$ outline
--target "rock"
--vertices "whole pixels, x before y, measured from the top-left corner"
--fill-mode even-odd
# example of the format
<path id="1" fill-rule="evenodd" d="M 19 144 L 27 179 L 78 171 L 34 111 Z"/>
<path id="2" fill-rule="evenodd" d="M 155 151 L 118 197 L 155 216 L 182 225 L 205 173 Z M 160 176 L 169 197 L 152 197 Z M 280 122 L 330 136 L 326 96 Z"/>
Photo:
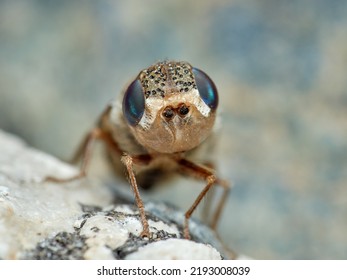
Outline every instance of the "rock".
<path id="1" fill-rule="evenodd" d="M 192 242 L 188 240 L 176 239 L 169 239 L 165 241 L 162 240 L 148 245 L 140 248 L 134 253 L 130 254 L 126 257 L 127 260 L 146 259 L 151 259 L 155 260 L 158 259 L 171 260 L 176 259 L 197 260 L 220 260 L 221 258 L 220 253 L 215 249 L 211 246 Z"/>
<path id="2" fill-rule="evenodd" d="M 192 240 L 182 240 L 182 233 L 184 213 L 174 207 L 162 202 L 146 201 L 145 206 L 152 235 L 151 239 L 138 237 L 142 229 L 139 217 L 139 213 L 132 200 L 132 195 L 124 191 L 125 188 L 112 186 L 112 188 L 94 178 L 87 178 L 63 184 L 43 182 L 43 178 L 49 175 L 61 177 L 67 177 L 76 173 L 77 169 L 49 155 L 29 147 L 21 140 L 0 130 L 0 259 L 194 259 L 215 259 L 228 258 L 228 252 L 210 229 L 194 219 L 190 223 Z"/>

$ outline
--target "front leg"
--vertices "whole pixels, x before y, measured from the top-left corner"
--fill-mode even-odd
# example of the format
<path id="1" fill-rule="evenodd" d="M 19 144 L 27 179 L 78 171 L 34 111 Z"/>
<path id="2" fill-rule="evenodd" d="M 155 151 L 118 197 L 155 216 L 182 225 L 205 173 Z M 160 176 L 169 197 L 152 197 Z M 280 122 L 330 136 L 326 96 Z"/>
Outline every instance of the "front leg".
<path id="1" fill-rule="evenodd" d="M 217 223 L 219 219 L 223 209 L 230 190 L 229 184 L 225 181 L 218 178 L 207 168 L 203 166 L 194 163 L 188 160 L 184 159 L 180 159 L 178 162 L 180 170 L 183 173 L 205 180 L 207 184 L 206 185 L 196 199 L 192 205 L 185 214 L 184 235 L 185 239 L 190 239 L 189 228 L 189 220 L 198 205 L 214 184 L 218 184 L 224 188 L 224 192 L 222 197 L 217 206 L 217 208 L 214 213 L 210 224 L 212 229 L 216 230 Z"/>
<path id="2" fill-rule="evenodd" d="M 146 216 L 143 202 L 140 196 L 133 168 L 134 163 L 135 164 L 144 165 L 148 165 L 152 159 L 150 155 L 145 155 L 131 156 L 127 154 L 124 154 L 121 159 L 121 160 L 126 167 L 126 168 L 128 172 L 130 183 L 133 191 L 135 195 L 135 201 L 140 213 L 140 217 L 143 228 L 143 230 L 140 235 L 142 236 L 140 237 L 150 237 L 149 226 Z"/>

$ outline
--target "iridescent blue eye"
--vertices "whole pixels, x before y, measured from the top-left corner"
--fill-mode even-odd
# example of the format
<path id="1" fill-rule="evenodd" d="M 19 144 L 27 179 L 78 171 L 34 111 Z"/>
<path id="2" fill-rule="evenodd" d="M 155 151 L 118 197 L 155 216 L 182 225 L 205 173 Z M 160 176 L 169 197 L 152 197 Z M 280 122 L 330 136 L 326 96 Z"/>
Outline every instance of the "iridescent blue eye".
<path id="1" fill-rule="evenodd" d="M 139 79 L 136 79 L 130 84 L 125 93 L 123 101 L 123 114 L 128 123 L 132 126 L 134 126 L 138 124 L 138 123 L 141 119 L 144 113 L 145 107 L 145 98 L 141 83 Z"/>
<path id="2" fill-rule="evenodd" d="M 206 105 L 207 105 L 212 109 L 216 109 L 218 105 L 218 95 L 216 87 L 214 83 L 209 77 L 207 74 L 200 70 L 196 68 L 192 68 L 195 77 L 196 85 L 198 89 L 200 96 Z"/>

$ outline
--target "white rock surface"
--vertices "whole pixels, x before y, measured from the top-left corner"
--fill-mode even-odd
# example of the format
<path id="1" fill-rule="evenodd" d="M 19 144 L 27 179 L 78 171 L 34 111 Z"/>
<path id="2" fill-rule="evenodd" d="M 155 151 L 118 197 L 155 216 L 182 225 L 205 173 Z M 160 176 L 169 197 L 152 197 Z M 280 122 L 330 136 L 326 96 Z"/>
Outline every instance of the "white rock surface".
<path id="1" fill-rule="evenodd" d="M 115 195 L 102 183 L 94 179 L 84 179 L 65 184 L 43 183 L 42 179 L 48 175 L 67 177 L 73 174 L 78 170 L 49 155 L 29 147 L 21 140 L 0 130 L 0 259 L 19 259 L 23 258 L 46 259 L 112 259 L 116 258 L 141 259 L 221 259 L 217 250 L 208 245 L 200 244 L 192 241 L 177 239 L 182 236 L 177 226 L 173 223 L 155 216 L 149 217 L 150 230 L 153 234 L 153 239 L 149 240 L 140 238 L 141 226 L 138 215 L 137 209 L 125 204 L 111 205 Z"/>
<path id="2" fill-rule="evenodd" d="M 18 259 L 24 251 L 33 247 L 38 242 L 44 238 L 51 237 L 61 231 L 74 232 L 74 223 L 79 216 L 83 214 L 80 204 L 106 205 L 111 202 L 111 196 L 109 191 L 96 182 L 90 183 L 87 179 L 63 185 L 59 185 L 48 183 L 40 183 L 46 175 L 53 174 L 59 176 L 68 176 L 77 171 L 73 168 L 61 162 L 53 157 L 28 147 L 19 139 L 3 132 L 0 132 L 0 237 L 0 258 L 7 259 Z"/>
<path id="3" fill-rule="evenodd" d="M 137 251 L 131 254 L 126 257 L 127 260 L 136 260 L 140 259 L 145 260 L 156 260 L 160 259 L 167 260 L 221 260 L 221 256 L 219 252 L 215 249 L 213 247 L 198 243 L 193 242 L 188 240 L 178 239 L 167 239 L 169 240 L 155 242 L 142 247 Z"/>

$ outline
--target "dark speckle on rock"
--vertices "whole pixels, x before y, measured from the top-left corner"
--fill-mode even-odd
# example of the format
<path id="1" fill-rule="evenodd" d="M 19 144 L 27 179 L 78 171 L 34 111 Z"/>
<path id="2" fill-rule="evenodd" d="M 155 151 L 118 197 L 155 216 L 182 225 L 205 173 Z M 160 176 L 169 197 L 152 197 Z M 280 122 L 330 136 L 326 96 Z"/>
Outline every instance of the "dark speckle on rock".
<path id="1" fill-rule="evenodd" d="M 146 245 L 150 243 L 150 241 L 139 237 L 132 234 L 130 234 L 129 238 L 126 243 L 115 250 L 113 252 L 115 259 L 123 259 L 129 254 L 134 252 L 138 250 L 138 248 Z"/>
<path id="2" fill-rule="evenodd" d="M 95 214 L 95 213 L 100 211 L 103 209 L 99 206 L 89 205 L 87 205 L 80 203 L 81 208 L 83 212 L 90 214 Z"/>
<path id="3" fill-rule="evenodd" d="M 91 230 L 97 233 L 98 232 L 101 230 L 97 227 L 92 227 Z"/>
<path id="4" fill-rule="evenodd" d="M 87 248 L 86 242 L 84 237 L 76 233 L 60 232 L 52 238 L 48 238 L 37 244 L 36 248 L 28 252 L 26 259 L 47 260 L 74 260 L 83 259 L 83 255 Z"/>

